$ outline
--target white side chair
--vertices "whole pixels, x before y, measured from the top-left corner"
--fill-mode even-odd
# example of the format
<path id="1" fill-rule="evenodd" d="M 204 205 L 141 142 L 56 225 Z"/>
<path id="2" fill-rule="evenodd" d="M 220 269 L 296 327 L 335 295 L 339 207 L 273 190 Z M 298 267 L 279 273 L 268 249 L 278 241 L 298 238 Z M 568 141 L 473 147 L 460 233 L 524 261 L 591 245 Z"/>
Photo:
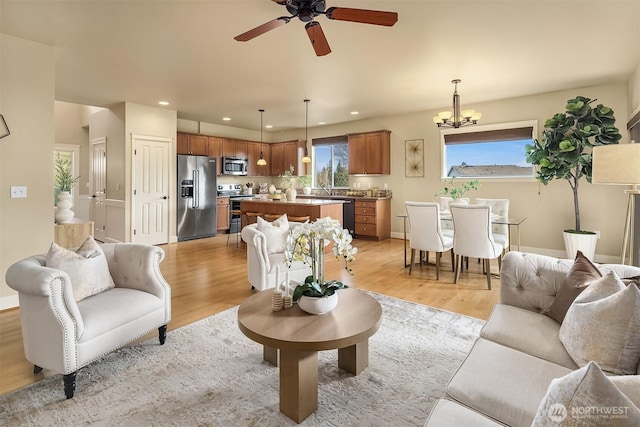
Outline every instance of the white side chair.
<path id="1" fill-rule="evenodd" d="M 6 282 L 13 289 L 18 291 L 25 356 L 34 366 L 34 374 L 41 372 L 43 368 L 62 374 L 66 398 L 73 398 L 76 384 L 76 373 L 83 367 L 147 334 L 155 329 L 159 331 L 159 344 L 165 344 L 167 325 L 171 318 L 171 289 L 161 274 L 159 266 L 164 257 L 164 251 L 156 246 L 128 243 L 108 243 L 100 245 L 106 258 L 115 287 L 76 302 L 70 277 L 66 272 L 45 265 L 46 259 L 45 255 L 36 255 L 15 263 L 6 271 Z"/>
<path id="2" fill-rule="evenodd" d="M 415 251 L 436 252 L 436 277 L 439 281 L 440 273 L 440 260 L 443 252 L 451 250 L 453 246 L 453 238 L 448 236 L 444 235 L 441 226 L 441 222 L 439 204 L 434 202 L 416 202 L 406 201 L 405 206 L 407 213 L 410 226 L 410 239 L 411 257 L 409 274 L 411 274 L 415 256 Z M 453 252 L 452 254 L 452 268 L 453 266 Z M 422 257 L 420 254 L 420 259 L 422 262 Z"/>
<path id="3" fill-rule="evenodd" d="M 248 279 L 252 287 L 260 291 L 270 288 L 274 288 L 276 284 L 276 274 L 277 266 L 280 266 L 280 278 L 282 282 L 285 278 L 286 266 L 284 255 L 284 251 L 275 252 L 269 249 L 270 243 L 266 235 L 257 228 L 257 224 L 251 224 L 244 227 L 241 233 L 242 239 L 246 243 L 247 249 L 247 267 Z M 311 267 L 303 262 L 294 261 L 289 271 L 290 275 L 290 280 L 302 283 L 312 272 Z M 290 229 L 296 226 L 300 223 L 294 222 L 289 222 Z"/>
<path id="4" fill-rule="evenodd" d="M 491 282 L 490 261 L 497 258 L 499 269 L 500 269 L 503 246 L 495 241 L 493 238 L 491 227 L 491 208 L 487 205 L 472 205 L 452 204 L 450 206 L 454 227 L 453 249 L 456 258 L 455 263 L 455 276 L 454 283 L 458 282 L 459 277 L 462 266 L 462 261 L 463 257 L 470 257 L 482 259 L 484 262 L 483 270 L 486 274 L 487 278 L 487 284 L 489 291 L 491 288 Z"/>
<path id="5" fill-rule="evenodd" d="M 496 215 L 502 218 L 509 218 L 509 199 L 500 199 L 476 198 L 475 203 L 479 205 L 487 205 L 491 206 L 491 211 L 493 215 Z M 503 255 L 510 248 L 508 224 L 492 224 L 493 237 L 495 241 L 503 245 Z"/>
<path id="6" fill-rule="evenodd" d="M 440 212 L 443 213 L 443 212 L 448 214 L 450 211 L 450 203 L 467 204 L 471 203 L 469 198 L 462 198 L 454 199 L 450 197 L 440 196 L 438 201 L 440 208 Z M 453 237 L 453 224 L 451 219 L 446 219 L 441 221 L 443 234 L 447 236 Z"/>

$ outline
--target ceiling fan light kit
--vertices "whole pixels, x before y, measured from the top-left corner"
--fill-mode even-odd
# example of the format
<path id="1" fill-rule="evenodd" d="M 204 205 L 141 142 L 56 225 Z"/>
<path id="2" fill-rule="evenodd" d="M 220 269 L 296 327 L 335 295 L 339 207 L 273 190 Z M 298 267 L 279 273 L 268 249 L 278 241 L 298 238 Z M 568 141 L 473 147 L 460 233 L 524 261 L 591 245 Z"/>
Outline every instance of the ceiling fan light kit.
<path id="1" fill-rule="evenodd" d="M 274 2 L 284 6 L 291 15 L 279 17 L 252 29 L 235 37 L 237 41 L 248 41 L 269 31 L 289 23 L 292 18 L 297 18 L 301 21 L 306 23 L 305 29 L 317 56 L 323 56 L 329 54 L 331 50 L 319 22 L 313 20 L 320 15 L 325 15 L 328 19 L 385 26 L 392 26 L 397 22 L 398 16 L 396 12 L 378 11 L 352 8 L 332 7 L 326 9 L 326 0 L 271 0 Z"/>
<path id="2" fill-rule="evenodd" d="M 446 111 L 440 112 L 435 116 L 433 118 L 434 123 L 439 127 L 444 127 L 457 128 L 469 125 L 475 125 L 481 119 L 481 113 L 472 109 L 462 110 L 461 112 L 460 99 L 457 90 L 457 84 L 462 81 L 459 79 L 451 80 L 454 85 L 453 104 L 453 111 Z"/>

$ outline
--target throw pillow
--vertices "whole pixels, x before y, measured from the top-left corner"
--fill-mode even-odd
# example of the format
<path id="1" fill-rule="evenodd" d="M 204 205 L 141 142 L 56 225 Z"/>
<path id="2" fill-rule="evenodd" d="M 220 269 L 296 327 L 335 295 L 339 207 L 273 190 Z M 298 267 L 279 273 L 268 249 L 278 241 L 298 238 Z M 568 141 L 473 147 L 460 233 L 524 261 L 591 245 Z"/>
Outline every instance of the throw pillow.
<path id="1" fill-rule="evenodd" d="M 590 361 L 596 361 L 603 371 L 623 375 L 634 375 L 640 358 L 640 290 L 635 286 L 625 286 L 615 272 L 609 272 L 605 277 L 592 283 L 586 290 L 579 295 L 569 309 L 559 331 L 560 340 L 569 354 L 578 366 L 584 366 Z"/>
<path id="2" fill-rule="evenodd" d="M 574 263 L 566 277 L 553 302 L 546 314 L 558 322 L 562 324 L 567 311 L 572 303 L 576 298 L 586 287 L 589 281 L 598 279 L 603 276 L 598 269 L 581 251 L 577 251 L 576 257 Z"/>
<path id="3" fill-rule="evenodd" d="M 640 426 L 640 409 L 621 391 L 614 384 L 601 370 L 596 363 L 591 362 L 587 365 L 564 376 L 552 380 L 533 420 L 532 427 L 545 426 L 575 426 L 579 425 L 600 426 Z"/>
<path id="4" fill-rule="evenodd" d="M 65 272 L 70 276 L 74 299 L 78 302 L 88 297 L 115 287 L 115 285 L 110 274 L 106 258 L 102 250 L 91 236 L 75 251 L 64 248 L 53 242 L 47 254 L 45 265 Z"/>
<path id="5" fill-rule="evenodd" d="M 289 231 L 289 225 L 287 215 L 283 214 L 282 216 L 271 223 L 259 217 L 257 219 L 257 229 L 265 235 L 267 252 L 269 254 L 284 252 L 286 248 L 287 238 Z"/>

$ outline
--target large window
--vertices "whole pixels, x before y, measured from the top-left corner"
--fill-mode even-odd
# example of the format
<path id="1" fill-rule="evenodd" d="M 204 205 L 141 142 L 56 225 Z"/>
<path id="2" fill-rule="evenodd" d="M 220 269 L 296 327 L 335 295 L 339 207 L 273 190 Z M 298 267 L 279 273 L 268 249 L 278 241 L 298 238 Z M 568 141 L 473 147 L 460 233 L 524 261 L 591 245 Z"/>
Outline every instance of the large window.
<path id="1" fill-rule="evenodd" d="M 529 121 L 496 125 L 480 126 L 440 131 L 443 149 L 442 177 L 481 178 L 513 178 L 534 177 L 535 171 L 533 166 L 526 161 L 525 145 L 530 144 L 536 137 L 537 121 Z"/>
<path id="2" fill-rule="evenodd" d="M 347 136 L 339 136 L 337 137 L 321 138 L 313 139 L 312 143 L 313 149 L 313 158 L 314 166 L 312 179 L 314 187 L 331 188 L 349 188 L 348 165 L 348 143 Z"/>

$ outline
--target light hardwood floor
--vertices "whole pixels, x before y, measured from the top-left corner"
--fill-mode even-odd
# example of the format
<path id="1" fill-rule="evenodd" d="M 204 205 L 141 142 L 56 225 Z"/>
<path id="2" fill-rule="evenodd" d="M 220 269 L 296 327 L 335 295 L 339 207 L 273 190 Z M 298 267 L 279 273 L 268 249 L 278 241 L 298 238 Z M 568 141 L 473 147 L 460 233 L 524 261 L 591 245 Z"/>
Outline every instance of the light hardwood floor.
<path id="1" fill-rule="evenodd" d="M 493 278 L 491 291 L 486 289 L 486 278 L 481 274 L 481 265 L 473 261 L 469 263 L 470 271 L 462 273 L 458 285 L 453 285 L 453 276 L 448 254 L 442 258 L 440 282 L 435 280 L 435 266 L 414 266 L 411 277 L 403 266 L 403 240 L 389 239 L 379 242 L 357 238 L 353 243 L 358 249 L 356 260 L 352 265 L 354 274 L 350 276 L 338 260 L 327 257 L 325 263 L 325 277 L 339 279 L 351 286 L 483 319 L 487 319 L 493 307 L 499 298 L 499 279 Z M 253 293 L 247 280 L 246 265 L 246 248 L 235 246 L 235 236 L 231 236 L 228 247 L 225 234 L 216 237 L 160 246 L 165 250 L 166 256 L 161 266 L 161 271 L 172 288 L 172 319 L 168 326 L 169 331 L 167 339 L 171 339 L 170 331 L 237 305 Z M 37 375 L 32 375 L 32 366 L 24 357 L 18 308 L 0 312 L 0 395 L 29 385 L 55 373 L 45 370 Z M 492 264 L 492 271 L 497 271 L 497 265 Z M 150 334 L 145 339 L 150 338 L 158 334 Z"/>

